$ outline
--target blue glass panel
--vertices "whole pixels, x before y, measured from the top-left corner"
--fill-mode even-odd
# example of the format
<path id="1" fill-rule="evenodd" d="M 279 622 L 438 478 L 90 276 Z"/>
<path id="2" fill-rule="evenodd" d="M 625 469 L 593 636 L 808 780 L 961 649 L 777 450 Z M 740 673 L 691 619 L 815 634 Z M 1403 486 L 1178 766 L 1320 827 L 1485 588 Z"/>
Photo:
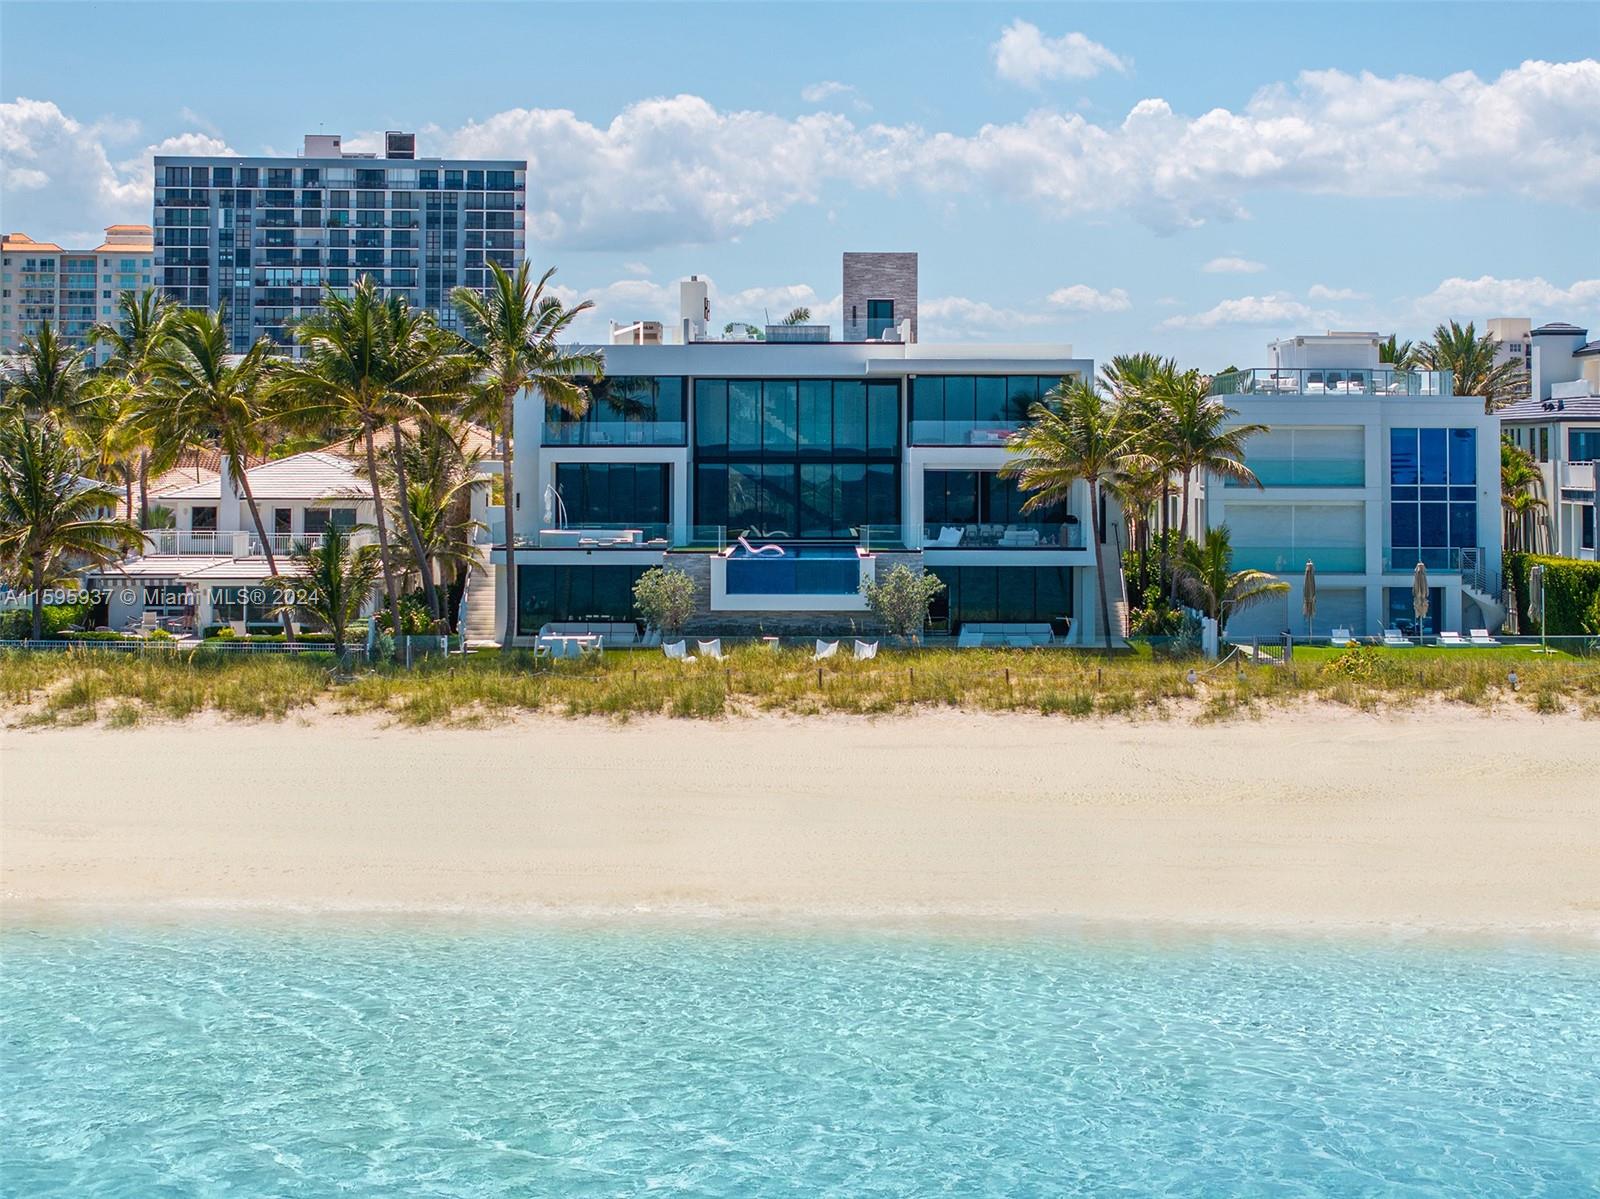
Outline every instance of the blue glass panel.
<path id="1" fill-rule="evenodd" d="M 1446 430 L 1441 428 L 1419 429 L 1419 449 L 1420 481 L 1424 484 L 1444 484 L 1448 482 L 1448 469 L 1446 451 Z"/>
<path id="2" fill-rule="evenodd" d="M 1414 484 L 1418 483 L 1417 458 L 1417 429 L 1396 428 L 1391 430 L 1390 447 L 1390 471 L 1392 484 Z"/>
<path id="3" fill-rule="evenodd" d="M 696 429 L 695 442 L 698 447 L 713 448 L 725 451 L 728 439 L 727 412 L 727 382 L 719 380 L 697 380 L 695 386 L 695 419 Z"/>
<path id="4" fill-rule="evenodd" d="M 1453 484 L 1476 484 L 1476 438 L 1474 429 L 1449 429 L 1448 453 L 1449 457 L 1449 482 Z"/>
<path id="5" fill-rule="evenodd" d="M 1448 506 L 1444 504 L 1424 503 L 1419 506 L 1420 545 L 1427 547 L 1443 547 L 1449 545 L 1448 534 Z"/>
<path id="6" fill-rule="evenodd" d="M 1395 502 L 1406 502 L 1415 503 L 1418 498 L 1418 487 L 1394 487 L 1391 492 L 1391 499 Z"/>
<path id="7" fill-rule="evenodd" d="M 753 380 L 729 380 L 728 385 L 728 435 L 727 440 L 729 453 L 749 453 L 759 451 L 762 445 L 761 424 L 761 382 Z"/>
<path id="8" fill-rule="evenodd" d="M 763 389 L 763 418 L 762 441 L 766 453 L 792 454 L 796 451 L 798 416 L 796 383 L 781 381 L 767 381 Z"/>
<path id="9" fill-rule="evenodd" d="M 1417 508 L 1412 504 L 1396 504 L 1391 507 L 1391 545 L 1397 549 L 1414 547 L 1419 544 L 1418 537 L 1419 530 Z"/>
<path id="10" fill-rule="evenodd" d="M 1575 462 L 1600 460 L 1600 429 L 1571 429 L 1568 435 L 1568 459 Z"/>
<path id="11" fill-rule="evenodd" d="M 1462 504 L 1458 503 L 1450 505 L 1450 546 L 1457 548 L 1471 548 L 1476 546 L 1477 540 L 1476 515 L 1476 503 Z"/>
<path id="12" fill-rule="evenodd" d="M 974 419 L 981 424 L 1005 425 L 1007 417 L 1007 379 L 996 377 L 978 377 L 975 381 L 976 395 Z"/>
<path id="13" fill-rule="evenodd" d="M 976 409 L 976 380 L 970 376 L 948 376 L 944 382 L 944 420 L 951 422 L 970 422 L 975 419 Z"/>
<path id="14" fill-rule="evenodd" d="M 1449 489 L 1441 486 L 1427 486 L 1419 489 L 1421 502 L 1446 502 L 1449 497 Z"/>
<path id="15" fill-rule="evenodd" d="M 944 406 L 945 379 L 941 376 L 922 375 L 912 381 L 911 404 L 910 419 L 914 421 L 941 421 L 945 419 Z"/>
<path id="16" fill-rule="evenodd" d="M 1449 499 L 1455 502 L 1475 502 L 1477 498 L 1475 488 L 1471 486 L 1458 487 L 1453 485 L 1449 490 Z"/>
<path id="17" fill-rule="evenodd" d="M 809 452 L 825 453 L 831 451 L 833 441 L 832 422 L 832 384 L 826 380 L 802 380 L 799 385 L 799 430 L 798 443 L 802 453 Z"/>

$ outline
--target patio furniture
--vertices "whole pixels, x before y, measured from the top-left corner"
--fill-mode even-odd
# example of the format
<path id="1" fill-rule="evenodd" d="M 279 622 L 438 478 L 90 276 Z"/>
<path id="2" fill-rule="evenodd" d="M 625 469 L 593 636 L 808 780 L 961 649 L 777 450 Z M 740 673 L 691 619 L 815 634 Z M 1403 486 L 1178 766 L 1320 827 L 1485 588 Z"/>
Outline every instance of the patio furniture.
<path id="1" fill-rule="evenodd" d="M 783 556 L 785 552 L 782 546 L 774 544 L 769 544 L 758 547 L 752 545 L 743 534 L 736 539 L 737 544 L 752 556 L 759 556 L 770 553 L 776 556 Z"/>
<path id="2" fill-rule="evenodd" d="M 1458 632 L 1452 631 L 1444 631 L 1439 634 L 1437 642 L 1440 646 L 1449 647 L 1466 647 L 1471 644 Z"/>
<path id="3" fill-rule="evenodd" d="M 144 610 L 141 615 L 139 627 L 141 632 L 148 634 L 160 627 L 160 614 L 152 610 Z"/>
<path id="4" fill-rule="evenodd" d="M 228 626 L 236 637 L 244 637 L 248 635 L 247 622 L 243 620 L 231 620 L 227 622 Z"/>
<path id="5" fill-rule="evenodd" d="M 1469 645 L 1483 647 L 1500 645 L 1498 640 L 1491 636 L 1487 628 L 1472 628 L 1470 632 Z"/>
<path id="6" fill-rule="evenodd" d="M 1330 645 L 1337 647 L 1349 647 L 1352 643 L 1352 637 L 1350 628 L 1335 628 L 1330 631 Z"/>
<path id="7" fill-rule="evenodd" d="M 1399 628 L 1386 628 L 1383 632 L 1382 644 L 1387 647 L 1404 647 L 1413 645 L 1411 640 L 1404 635 Z"/>
<path id="8" fill-rule="evenodd" d="M 663 644 L 661 648 L 666 658 L 678 661 L 684 661 L 688 659 L 687 644 L 683 639 L 676 642 Z"/>
<path id="9" fill-rule="evenodd" d="M 942 526 L 937 537 L 930 541 L 925 543 L 925 548 L 953 548 L 959 546 L 964 534 L 964 529 L 958 526 Z"/>
<path id="10" fill-rule="evenodd" d="M 699 658 L 709 658 L 717 661 L 724 657 L 721 646 L 720 638 L 707 641 L 703 640 L 697 641 L 697 650 Z"/>
<path id="11" fill-rule="evenodd" d="M 825 641 L 818 639 L 815 647 L 814 660 L 822 660 L 836 657 L 839 645 L 839 641 Z"/>
<path id="12" fill-rule="evenodd" d="M 856 639 L 854 643 L 854 656 L 856 660 L 869 660 L 875 658 L 878 650 L 878 642 L 867 643 Z"/>

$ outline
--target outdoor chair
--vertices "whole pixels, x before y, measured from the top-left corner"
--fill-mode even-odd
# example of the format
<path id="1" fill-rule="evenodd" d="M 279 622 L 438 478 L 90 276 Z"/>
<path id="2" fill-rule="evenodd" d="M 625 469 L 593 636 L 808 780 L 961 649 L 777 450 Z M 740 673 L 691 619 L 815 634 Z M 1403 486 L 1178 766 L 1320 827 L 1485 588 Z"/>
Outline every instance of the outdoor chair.
<path id="1" fill-rule="evenodd" d="M 1330 632 L 1330 644 L 1335 647 L 1349 647 L 1352 643 L 1352 637 L 1350 628 L 1333 628 Z"/>
<path id="2" fill-rule="evenodd" d="M 663 644 L 661 648 L 665 656 L 669 659 L 680 661 L 688 660 L 687 644 L 683 639 L 676 642 Z"/>
<path id="3" fill-rule="evenodd" d="M 141 615 L 139 628 L 142 632 L 148 633 L 160 627 L 160 614 L 154 611 L 146 610 Z"/>
<path id="4" fill-rule="evenodd" d="M 697 641 L 697 653 L 700 658 L 709 658 L 717 661 L 724 657 L 721 646 L 720 638 L 707 641 Z"/>
<path id="5" fill-rule="evenodd" d="M 1491 636 L 1487 628 L 1472 628 L 1470 632 L 1470 645 L 1482 647 L 1500 645 L 1499 641 Z"/>
<path id="6" fill-rule="evenodd" d="M 836 657 L 839 645 L 839 641 L 825 641 L 818 639 L 815 647 L 814 660 L 821 660 Z"/>
<path id="7" fill-rule="evenodd" d="M 229 620 L 228 625 L 236 637 L 244 637 L 248 635 L 247 622 L 243 620 Z"/>
<path id="8" fill-rule="evenodd" d="M 867 643 L 856 639 L 854 643 L 854 656 L 856 660 L 869 660 L 875 658 L 878 650 L 878 642 Z"/>
<path id="9" fill-rule="evenodd" d="M 768 544 L 757 547 L 752 545 L 743 534 L 737 538 L 737 544 L 752 556 L 759 556 L 770 553 L 776 556 L 783 556 L 785 552 L 782 546 L 774 544 Z"/>
<path id="10" fill-rule="evenodd" d="M 1414 643 L 1397 628 L 1386 628 L 1383 632 L 1382 644 L 1387 647 L 1395 647 L 1410 646 Z"/>
<path id="11" fill-rule="evenodd" d="M 1471 645 L 1459 632 L 1451 631 L 1442 631 L 1438 637 L 1438 645 L 1446 647 L 1465 647 Z"/>

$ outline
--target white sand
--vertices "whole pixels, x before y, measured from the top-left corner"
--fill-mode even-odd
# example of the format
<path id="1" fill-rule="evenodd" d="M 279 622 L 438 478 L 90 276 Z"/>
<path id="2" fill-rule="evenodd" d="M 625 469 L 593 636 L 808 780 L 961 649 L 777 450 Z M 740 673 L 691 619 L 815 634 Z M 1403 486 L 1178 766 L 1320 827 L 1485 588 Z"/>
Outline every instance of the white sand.
<path id="1" fill-rule="evenodd" d="M 967 919 L 1169 922 L 1324 930 L 1423 930 L 1600 938 L 1600 725 L 1572 718 L 1445 709 L 1377 717 L 1326 707 L 1215 726 L 939 713 L 884 719 L 586 722 L 534 718 L 487 731 L 409 731 L 346 718 L 271 726 L 204 722 L 118 731 L 91 729 L 0 733 L 0 890 L 13 922 L 126 904 L 180 912 L 219 908 L 588 914 L 621 919 L 676 913 L 856 921 Z"/>

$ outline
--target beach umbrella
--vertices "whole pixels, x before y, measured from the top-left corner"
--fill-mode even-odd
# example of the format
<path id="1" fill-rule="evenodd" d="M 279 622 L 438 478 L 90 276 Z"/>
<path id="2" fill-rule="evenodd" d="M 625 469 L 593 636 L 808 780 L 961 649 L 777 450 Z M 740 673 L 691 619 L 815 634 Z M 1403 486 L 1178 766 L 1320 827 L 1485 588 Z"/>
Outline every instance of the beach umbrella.
<path id="1" fill-rule="evenodd" d="M 1543 605 L 1544 600 L 1542 583 L 1543 569 L 1542 565 L 1533 565 L 1529 573 L 1528 584 L 1528 604 L 1527 609 L 1530 620 L 1538 622 L 1542 631 L 1544 618 Z"/>
<path id="2" fill-rule="evenodd" d="M 1308 638 L 1312 635 L 1312 627 L 1316 606 L 1316 582 L 1314 562 L 1308 560 L 1305 567 L 1303 587 L 1303 613 L 1305 618 Z"/>
<path id="3" fill-rule="evenodd" d="M 1430 607 L 1429 598 L 1428 576 L 1425 565 L 1420 560 L 1414 569 L 1412 594 L 1414 614 L 1418 623 L 1418 631 L 1420 635 L 1422 622 L 1428 616 Z"/>

